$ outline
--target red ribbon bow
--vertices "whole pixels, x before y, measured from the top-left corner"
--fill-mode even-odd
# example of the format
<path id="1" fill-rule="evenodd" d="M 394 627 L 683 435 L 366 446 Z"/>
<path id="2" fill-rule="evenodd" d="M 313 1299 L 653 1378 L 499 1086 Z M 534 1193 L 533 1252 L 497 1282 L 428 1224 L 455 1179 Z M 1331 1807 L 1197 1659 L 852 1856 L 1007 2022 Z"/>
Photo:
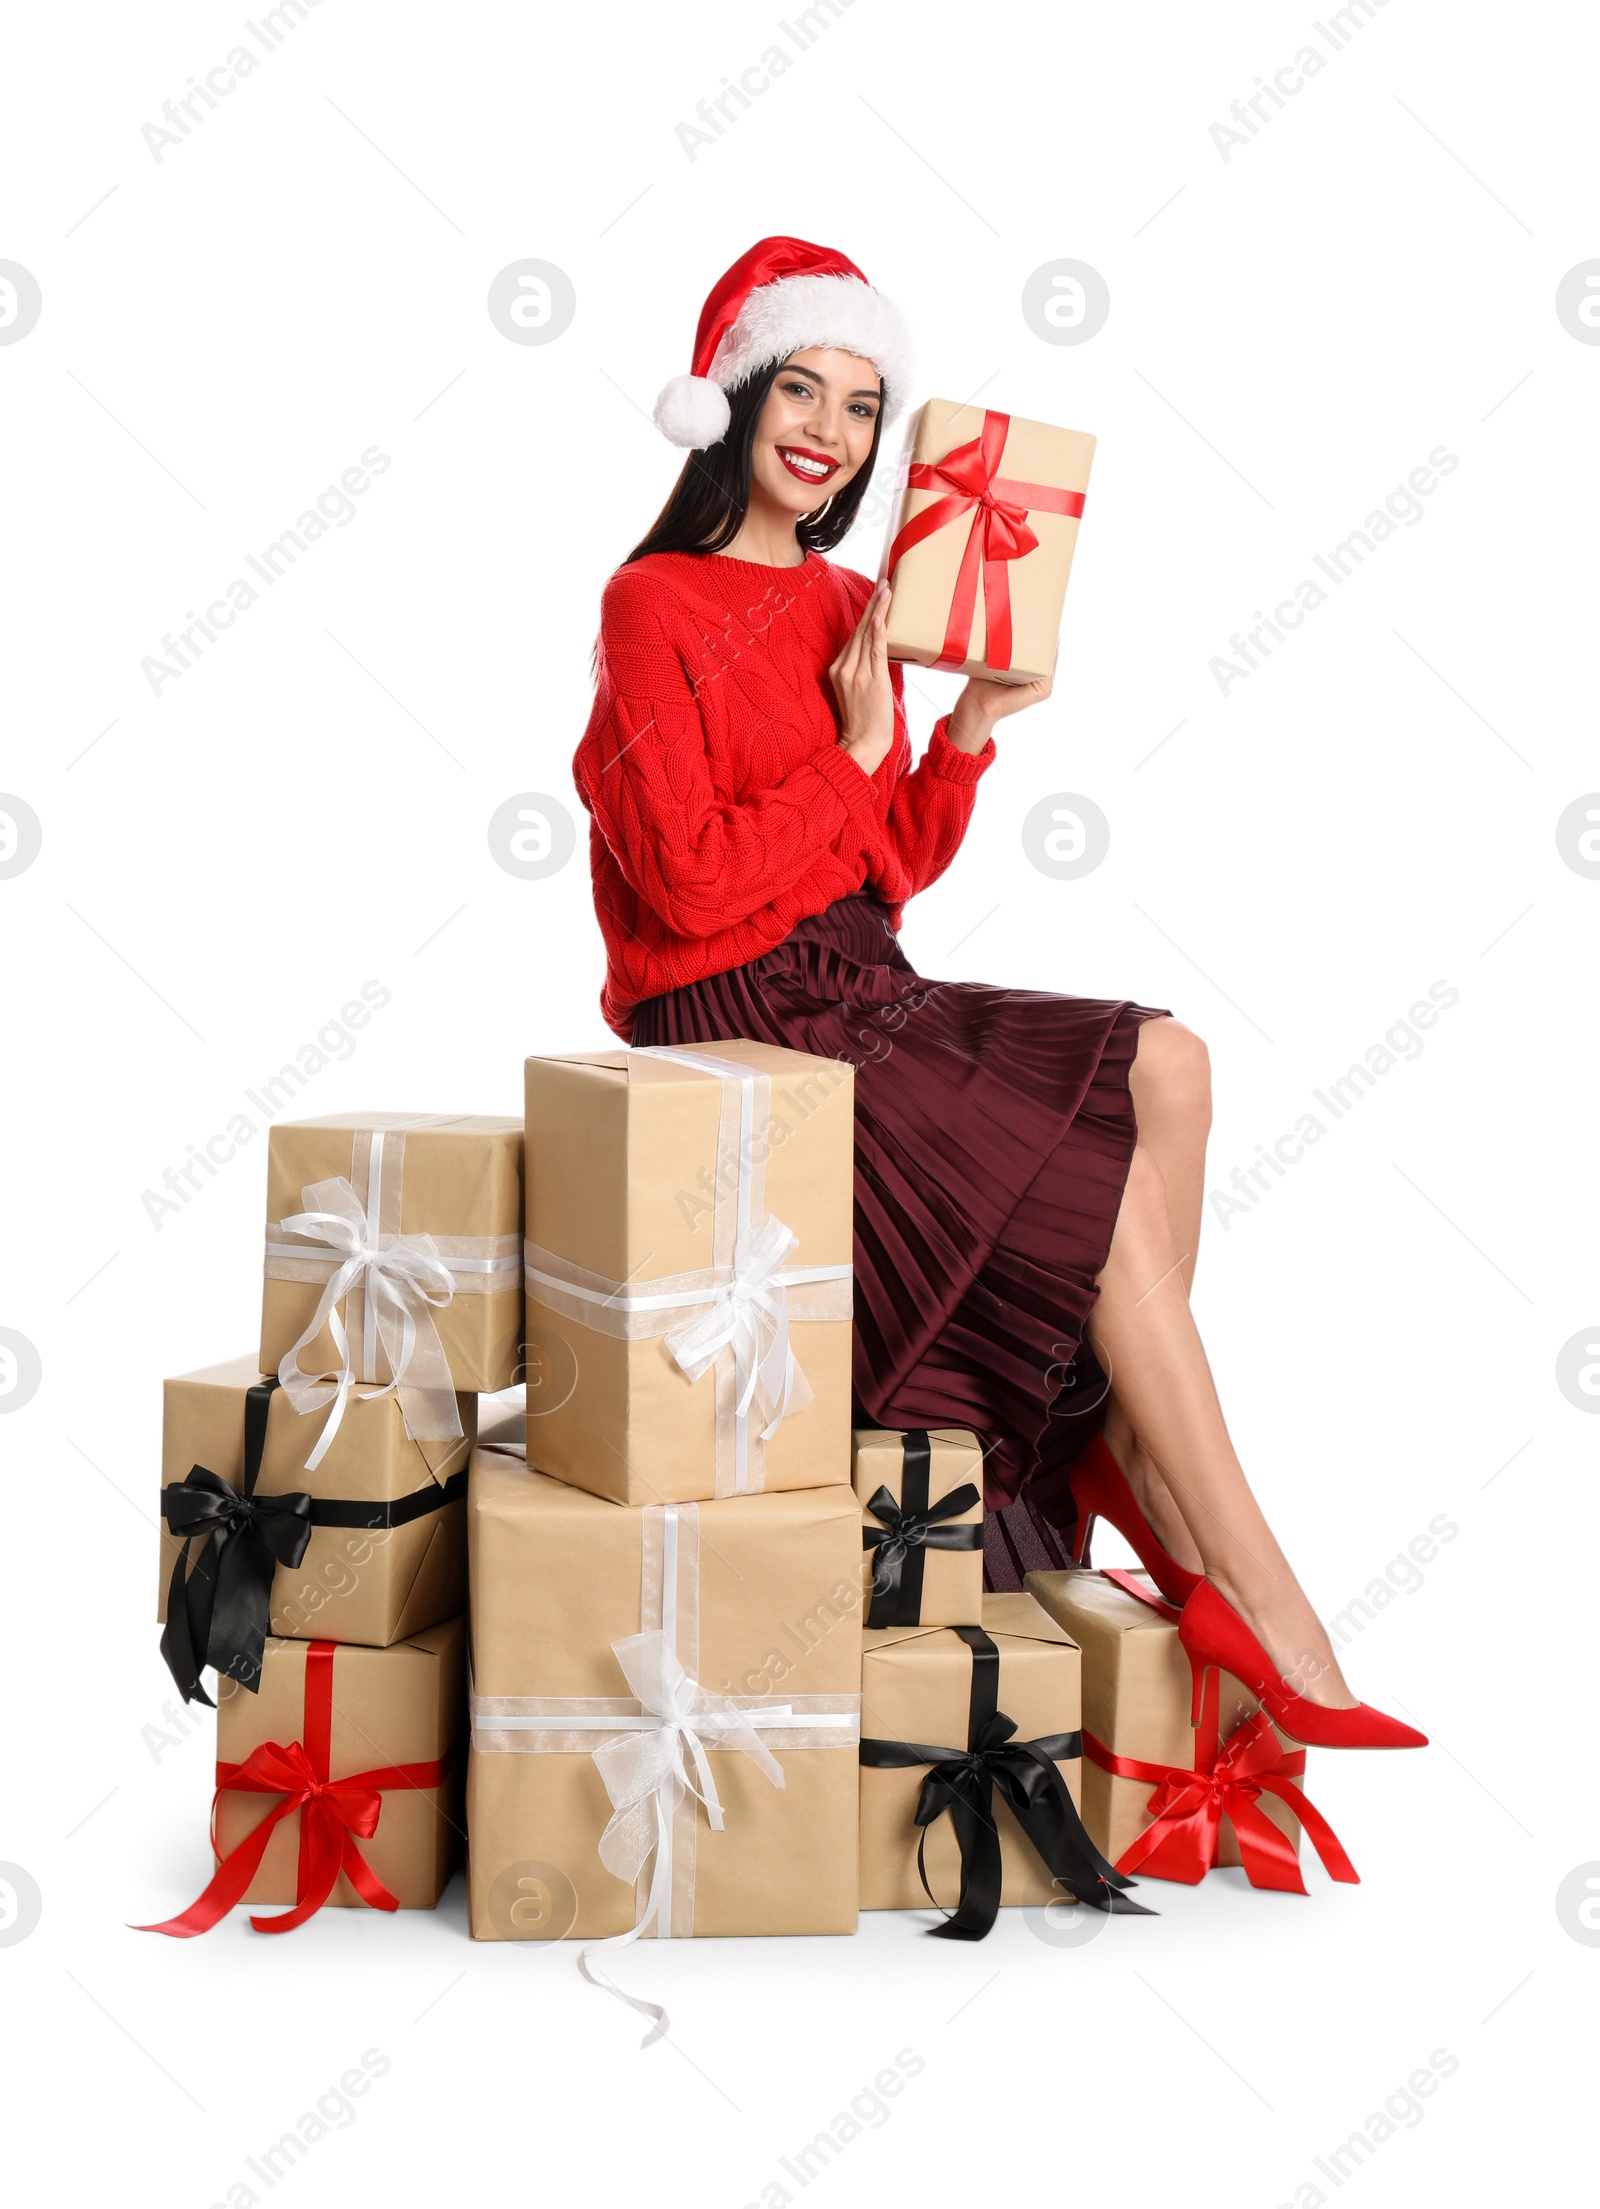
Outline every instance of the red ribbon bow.
<path id="1" fill-rule="evenodd" d="M 1027 521 L 1030 510 L 1078 517 L 1084 511 L 1084 493 L 999 477 L 998 472 L 1011 421 L 1007 413 L 985 410 L 981 435 L 935 462 L 913 462 L 907 473 L 908 489 L 939 489 L 946 493 L 905 524 L 891 544 L 886 572 L 891 579 L 905 552 L 970 511 L 972 522 L 962 556 L 937 669 L 960 670 L 968 656 L 981 564 L 986 628 L 984 665 L 1000 673 L 1011 668 L 1012 630 L 1007 563 L 1035 550 L 1039 540 Z"/>
<path id="2" fill-rule="evenodd" d="M 261 1933 L 279 1933 L 297 1928 L 326 1903 L 342 1870 L 367 1906 L 392 1912 L 400 1906 L 367 1864 L 355 1842 L 371 1839 L 379 1823 L 382 1790 L 395 1787 L 432 1788 L 442 1783 L 449 1758 L 374 1769 L 337 1780 L 328 1773 L 335 1643 L 313 1640 L 306 1653 L 303 1742 L 259 1744 L 241 1764 L 218 1764 L 212 1819 L 214 1835 L 216 1806 L 224 1791 L 278 1795 L 280 1800 L 219 1866 L 203 1893 L 179 1917 L 141 1928 L 184 1938 L 205 1932 L 244 1897 L 278 1822 L 298 1811 L 301 1815 L 297 1899 L 292 1909 L 275 1917 L 251 1916 L 251 1925 Z"/>
<path id="3" fill-rule="evenodd" d="M 1270 1793 L 1290 1806 L 1334 1881 L 1359 1884 L 1358 1875 L 1331 1827 L 1296 1784 L 1305 1771 L 1305 1750 L 1284 1750 L 1267 1715 L 1257 1710 L 1217 1749 L 1219 1683 L 1214 1672 L 1206 1680 L 1195 1770 L 1116 1756 L 1085 1729 L 1084 1754 L 1112 1775 L 1153 1784 L 1147 1807 L 1155 1820 L 1118 1859 L 1117 1869 L 1128 1874 L 1141 1866 L 1148 1875 L 1196 1885 L 1215 1863 L 1222 1817 L 1232 1821 L 1247 1878 L 1254 1887 L 1306 1894 L 1294 1846 L 1258 1806 L 1261 1794 Z"/>

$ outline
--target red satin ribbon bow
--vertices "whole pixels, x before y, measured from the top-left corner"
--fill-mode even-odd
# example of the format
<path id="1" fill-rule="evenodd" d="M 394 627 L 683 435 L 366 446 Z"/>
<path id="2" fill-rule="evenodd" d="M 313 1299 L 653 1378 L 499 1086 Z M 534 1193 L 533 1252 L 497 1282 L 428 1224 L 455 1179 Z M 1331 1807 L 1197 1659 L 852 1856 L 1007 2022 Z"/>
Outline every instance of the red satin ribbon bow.
<path id="1" fill-rule="evenodd" d="M 371 1840 L 379 1822 L 382 1790 L 395 1787 L 431 1788 L 441 1784 L 449 1758 L 374 1769 L 334 1781 L 328 1774 L 335 1643 L 313 1640 L 306 1652 L 303 1742 L 261 1744 L 240 1764 L 218 1764 L 212 1819 L 224 1791 L 279 1795 L 280 1800 L 220 1865 L 202 1894 L 179 1917 L 141 1928 L 184 1938 L 205 1932 L 244 1897 L 278 1822 L 298 1811 L 301 1821 L 296 1904 L 275 1917 L 252 1916 L 250 1922 L 259 1933 L 279 1933 L 297 1928 L 325 1904 L 341 1871 L 368 1906 L 392 1912 L 400 1906 L 362 1857 L 356 1840 Z"/>
<path id="2" fill-rule="evenodd" d="M 1196 1736 L 1197 1770 L 1117 1757 L 1086 1730 L 1083 1737 L 1085 1755 L 1114 1776 L 1149 1782 L 1155 1788 L 1147 1803 L 1155 1822 L 1119 1858 L 1117 1869 L 1128 1874 L 1141 1867 L 1150 1876 L 1196 1885 L 1215 1862 L 1222 1817 L 1232 1821 L 1246 1875 L 1253 1886 L 1306 1894 L 1293 1844 L 1258 1806 L 1264 1791 L 1290 1806 L 1334 1881 L 1359 1884 L 1358 1875 L 1331 1827 L 1295 1783 L 1305 1772 L 1305 1750 L 1284 1750 L 1268 1717 L 1258 1710 L 1216 1749 L 1218 1684 L 1214 1674 L 1207 1679 L 1201 1729 Z"/>
<path id="3" fill-rule="evenodd" d="M 1011 667 L 1012 629 L 1007 563 L 1034 550 L 1039 541 L 1028 522 L 1029 509 L 1076 517 L 1084 511 L 1084 493 L 999 477 L 998 472 L 1010 424 L 1009 415 L 985 409 L 981 435 L 935 462 L 913 462 L 906 475 L 909 489 L 941 489 L 945 494 L 904 525 L 891 544 L 886 573 L 891 579 L 905 552 L 970 511 L 973 519 L 962 556 L 937 669 L 960 669 L 968 656 L 981 564 L 986 628 L 984 665 L 1000 673 Z"/>

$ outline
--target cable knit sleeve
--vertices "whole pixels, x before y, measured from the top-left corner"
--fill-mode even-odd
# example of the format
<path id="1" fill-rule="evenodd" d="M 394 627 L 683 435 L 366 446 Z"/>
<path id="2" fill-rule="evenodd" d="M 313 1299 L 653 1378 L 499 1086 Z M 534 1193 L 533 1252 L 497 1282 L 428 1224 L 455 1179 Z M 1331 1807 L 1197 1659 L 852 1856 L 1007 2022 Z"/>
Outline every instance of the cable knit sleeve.
<path id="1" fill-rule="evenodd" d="M 922 760 L 895 784 L 885 827 L 910 881 L 909 895 L 928 886 L 945 872 L 958 850 L 971 819 L 978 780 L 994 760 L 995 746 L 992 737 L 978 754 L 966 754 L 948 741 L 948 714 L 937 722 Z M 904 722 L 899 708 L 897 679 L 897 718 Z"/>
<path id="2" fill-rule="evenodd" d="M 698 641 L 670 595 L 649 578 L 624 569 L 610 580 L 603 601 L 598 688 L 593 712 L 576 762 L 582 794 L 621 872 L 640 899 L 678 935 L 707 938 L 769 905 L 813 870 L 855 813 L 870 817 L 876 804 L 873 782 L 836 744 L 821 745 L 813 757 L 772 785 L 734 803 L 716 789 L 696 684 L 710 669 L 699 665 Z"/>

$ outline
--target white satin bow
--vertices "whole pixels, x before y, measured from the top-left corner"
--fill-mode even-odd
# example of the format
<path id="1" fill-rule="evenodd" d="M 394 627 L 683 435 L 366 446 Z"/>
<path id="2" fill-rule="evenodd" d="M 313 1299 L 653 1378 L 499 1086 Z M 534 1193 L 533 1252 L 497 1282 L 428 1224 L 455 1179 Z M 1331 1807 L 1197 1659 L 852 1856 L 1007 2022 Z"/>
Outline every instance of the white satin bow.
<path id="1" fill-rule="evenodd" d="M 781 1268 L 799 1241 L 793 1230 L 767 1213 L 753 1222 L 748 1241 L 736 1255 L 730 1278 L 714 1291 L 704 1310 L 668 1329 L 664 1341 L 691 1383 L 698 1380 L 726 1346 L 733 1348 L 736 1370 L 736 1414 L 744 1419 L 754 1406 L 762 1439 L 770 1441 L 787 1413 L 800 1411 L 813 1400 L 813 1392 L 789 1342 L 788 1279 Z"/>
<path id="2" fill-rule="evenodd" d="M 646 1905 L 629 1931 L 586 1946 L 577 1960 L 583 1975 L 654 2021 L 641 2046 L 648 2046 L 667 2030 L 665 2009 L 628 1994 L 588 1964 L 591 1950 L 627 1946 L 655 1924 L 670 1922 L 672 1818 L 687 1794 L 703 1804 L 711 1830 L 723 1831 L 723 1813 L 707 1754 L 708 1747 L 741 1751 L 779 1789 L 786 1785 L 782 1768 L 759 1738 L 747 1709 L 704 1689 L 687 1674 L 666 1635 L 656 1630 L 618 1640 L 611 1645 L 642 1714 L 636 1728 L 605 1741 L 592 1752 L 614 1809 L 598 1843 L 605 1869 L 632 1885 L 655 1852 Z M 793 1723 L 792 1707 L 763 1705 L 760 1714 L 764 1723 Z"/>
<path id="3" fill-rule="evenodd" d="M 354 1284 L 361 1282 L 392 1377 L 389 1383 L 363 1391 L 363 1399 L 395 1392 L 409 1436 L 415 1440 L 456 1440 L 463 1435 L 450 1371 L 431 1311 L 451 1302 L 455 1279 L 429 1234 L 398 1236 L 384 1246 L 349 1180 L 338 1176 L 303 1188 L 305 1210 L 282 1220 L 284 1230 L 321 1242 L 339 1258 L 306 1329 L 280 1361 L 278 1379 L 298 1412 L 306 1413 L 332 1398 L 332 1410 L 304 1469 L 315 1470 L 333 1440 L 356 1380 L 346 1329 L 338 1307 Z M 340 1360 L 336 1374 L 308 1375 L 299 1368 L 299 1355 L 327 1326 Z"/>

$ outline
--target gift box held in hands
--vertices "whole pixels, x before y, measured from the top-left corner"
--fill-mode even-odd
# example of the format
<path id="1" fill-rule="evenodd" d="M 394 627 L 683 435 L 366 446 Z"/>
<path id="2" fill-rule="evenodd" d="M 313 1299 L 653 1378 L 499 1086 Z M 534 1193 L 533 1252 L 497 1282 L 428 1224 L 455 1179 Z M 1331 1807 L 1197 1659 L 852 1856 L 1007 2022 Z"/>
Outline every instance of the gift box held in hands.
<path id="1" fill-rule="evenodd" d="M 882 566 L 893 587 L 887 629 L 890 658 L 1017 684 L 1050 676 L 1054 669 L 1063 605 L 1096 443 L 1094 436 L 935 398 L 924 405 L 913 424 L 901 469 L 900 502 Z"/>
<path id="2" fill-rule="evenodd" d="M 849 1482 L 853 1212 L 853 1069 L 848 1065 L 743 1040 L 697 1049 L 616 1050 L 527 1061 L 527 1446 L 529 1463 L 593 1493 L 630 1505 L 699 1500 Z"/>

